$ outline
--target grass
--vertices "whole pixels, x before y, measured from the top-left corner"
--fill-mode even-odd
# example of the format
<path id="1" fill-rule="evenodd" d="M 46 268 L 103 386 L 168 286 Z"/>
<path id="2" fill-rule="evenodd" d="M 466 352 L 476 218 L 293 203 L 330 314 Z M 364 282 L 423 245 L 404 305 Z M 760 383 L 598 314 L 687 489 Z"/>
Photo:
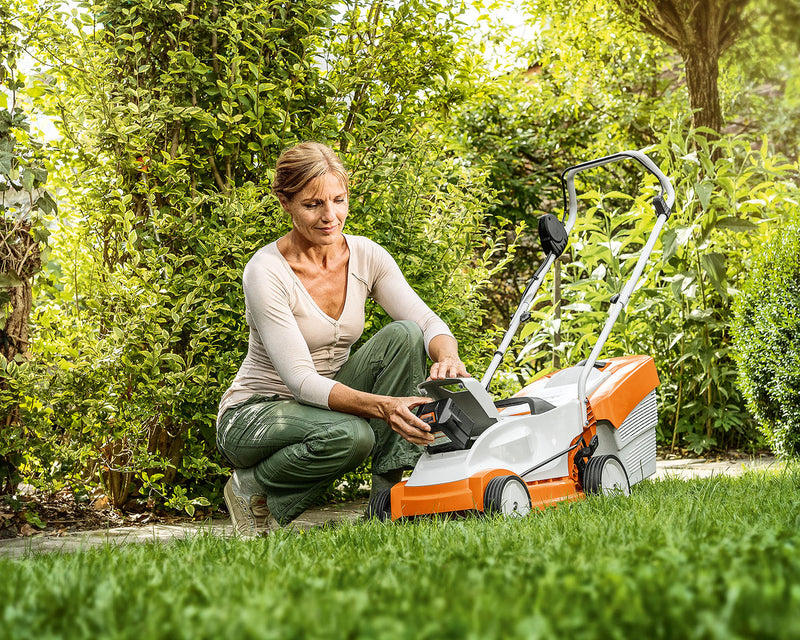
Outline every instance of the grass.
<path id="1" fill-rule="evenodd" d="M 521 638 L 800 638 L 800 468 L 790 467 L 778 473 L 750 472 L 739 478 L 719 477 L 704 480 L 645 482 L 628 498 L 595 498 L 517 520 L 472 518 L 457 521 L 423 520 L 398 524 L 362 523 L 250 541 L 224 540 L 204 535 L 172 545 L 110 546 L 85 552 L 0 561 L 0 637 L 11 638 L 273 638 L 458 639 Z"/>

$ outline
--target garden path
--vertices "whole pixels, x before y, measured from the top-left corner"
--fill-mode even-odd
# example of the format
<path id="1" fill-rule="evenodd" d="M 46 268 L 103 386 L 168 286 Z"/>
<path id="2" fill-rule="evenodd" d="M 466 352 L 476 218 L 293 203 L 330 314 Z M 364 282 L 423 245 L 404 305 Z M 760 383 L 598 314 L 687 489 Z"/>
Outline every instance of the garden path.
<path id="1" fill-rule="evenodd" d="M 42 534 L 29 537 L 0 540 L 0 556 L 15 558 L 38 553 L 77 551 L 109 543 L 114 544 L 139 543 L 152 541 L 167 542 L 203 532 L 221 536 L 230 536 L 232 532 L 229 519 L 214 519 L 206 522 L 187 522 L 179 524 L 157 524 L 149 526 L 131 526 L 70 533 L 60 536 Z M 765 455 L 737 458 L 728 458 L 721 460 L 709 460 L 702 458 L 661 460 L 657 461 L 656 479 L 671 477 L 686 479 L 709 477 L 713 475 L 738 475 L 749 469 L 765 469 L 781 465 L 773 457 Z M 294 522 L 304 530 L 321 526 L 328 522 L 354 521 L 363 513 L 366 506 L 366 500 L 359 500 L 341 504 L 329 505 L 309 510 Z"/>

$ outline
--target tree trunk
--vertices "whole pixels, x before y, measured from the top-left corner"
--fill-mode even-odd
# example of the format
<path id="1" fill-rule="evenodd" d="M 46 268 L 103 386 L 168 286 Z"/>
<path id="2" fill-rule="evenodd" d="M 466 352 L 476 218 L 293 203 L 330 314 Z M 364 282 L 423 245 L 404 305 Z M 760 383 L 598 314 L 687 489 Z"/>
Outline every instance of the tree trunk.
<path id="1" fill-rule="evenodd" d="M 41 268 L 40 255 L 40 247 L 31 234 L 29 224 L 16 223 L 10 228 L 6 219 L 6 228 L 2 230 L 3 245 L 6 251 L 0 257 L 0 273 L 14 272 L 21 281 L 20 286 L 0 288 L 0 292 L 7 301 L 0 305 L 0 321 L 4 319 L 4 325 L 0 330 L 0 352 L 8 361 L 12 361 L 19 354 L 25 355 L 28 351 L 29 343 L 29 318 L 32 306 L 32 276 Z M 13 493 L 19 480 L 17 470 L 19 453 L 12 452 L 5 455 L 0 455 L 0 495 Z M 19 408 L 14 404 L 10 404 L 0 416 L 0 429 L 13 429 L 19 422 Z M 4 376 L 0 375 L 0 389 L 6 389 L 8 383 Z"/>
<path id="2" fill-rule="evenodd" d="M 10 294 L 10 299 L 7 304 L 5 328 L 0 329 L 0 352 L 9 362 L 18 354 L 26 354 L 28 345 L 28 320 L 31 309 L 32 297 L 32 288 L 29 280 L 24 279 L 22 286 L 0 289 L 1 292 Z M 10 495 L 14 493 L 19 478 L 17 472 L 19 461 L 19 453 L 13 451 L 5 455 L 0 455 L 0 495 Z M 0 413 L 0 429 L 7 431 L 16 428 L 19 422 L 19 410 L 16 404 L 12 404 Z M 4 375 L 0 375 L 0 389 L 5 390 L 8 384 Z"/>
<path id="3" fill-rule="evenodd" d="M 717 133 L 721 131 L 723 122 L 722 117 L 718 85 L 719 67 L 719 53 L 708 48 L 699 46 L 682 53 L 684 61 L 690 105 L 693 110 L 692 121 L 695 128 L 706 127 Z"/>
<path id="4" fill-rule="evenodd" d="M 720 56 L 736 39 L 745 24 L 744 11 L 750 0 L 615 0 L 628 21 L 657 38 L 680 53 L 684 63 L 690 106 L 693 111 L 692 120 L 693 127 L 706 127 L 718 134 L 723 125 L 718 86 Z"/>
<path id="5" fill-rule="evenodd" d="M 18 354 L 27 354 L 29 342 L 29 318 L 32 306 L 32 281 L 35 274 L 41 269 L 40 246 L 31 233 L 31 224 L 27 222 L 11 221 L 6 218 L 2 234 L 4 251 L 0 256 L 0 273 L 13 273 L 22 282 L 19 286 L 0 289 L 4 293 L 10 297 L 0 310 L 5 322 L 0 332 L 0 352 L 9 362 Z"/>
<path id="6" fill-rule="evenodd" d="M 29 327 L 28 323 L 32 305 L 32 286 L 30 280 L 24 279 L 22 285 L 6 289 L 10 296 L 5 326 L 0 332 L 0 352 L 9 362 L 18 354 L 25 354 L 28 350 Z M 1 379 L 0 384 L 4 384 Z"/>

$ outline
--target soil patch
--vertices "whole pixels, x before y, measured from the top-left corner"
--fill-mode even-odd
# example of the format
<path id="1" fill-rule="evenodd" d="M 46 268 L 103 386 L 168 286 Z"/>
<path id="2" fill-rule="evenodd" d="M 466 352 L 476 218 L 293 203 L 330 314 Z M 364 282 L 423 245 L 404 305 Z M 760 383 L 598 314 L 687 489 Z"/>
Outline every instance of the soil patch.
<path id="1" fill-rule="evenodd" d="M 71 490 L 63 490 L 55 493 L 37 492 L 23 486 L 22 492 L 14 496 L 6 496 L 0 499 L 0 539 L 4 539 L 37 535 L 60 536 L 74 531 L 97 530 L 126 526 L 161 524 L 173 524 L 195 520 L 204 520 L 212 514 L 210 510 L 196 512 L 195 517 L 152 509 L 133 503 L 123 510 L 112 508 L 104 495 L 77 500 Z"/>

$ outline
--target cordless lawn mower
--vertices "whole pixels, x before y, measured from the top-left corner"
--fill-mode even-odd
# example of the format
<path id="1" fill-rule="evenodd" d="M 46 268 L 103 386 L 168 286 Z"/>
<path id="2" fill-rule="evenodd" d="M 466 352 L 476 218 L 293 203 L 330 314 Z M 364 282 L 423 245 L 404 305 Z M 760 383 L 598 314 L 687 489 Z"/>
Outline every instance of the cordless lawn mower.
<path id="1" fill-rule="evenodd" d="M 546 257 L 530 281 L 491 364 L 480 382 L 468 377 L 426 381 L 418 386 L 419 393 L 433 400 L 417 409 L 417 414 L 430 425 L 435 438 L 422 455 L 409 478 L 372 497 L 367 513 L 385 519 L 474 511 L 523 516 L 532 509 L 577 500 L 593 493 L 629 493 L 631 486 L 656 473 L 657 373 L 652 357 L 639 355 L 599 359 L 603 346 L 640 279 L 658 237 L 671 212 L 676 197 L 668 179 L 646 155 L 639 151 L 626 151 L 567 168 L 561 176 L 565 207 L 562 220 L 549 213 L 539 220 L 539 235 Z M 521 323 L 527 322 L 535 295 L 555 261 L 563 252 L 577 217 L 577 199 L 574 180 L 578 173 L 628 158 L 636 161 L 660 181 L 660 193 L 653 200 L 657 220 L 625 285 L 611 299 L 609 315 L 588 359 L 535 380 L 511 398 L 495 401 L 488 392 L 491 381 Z"/>

